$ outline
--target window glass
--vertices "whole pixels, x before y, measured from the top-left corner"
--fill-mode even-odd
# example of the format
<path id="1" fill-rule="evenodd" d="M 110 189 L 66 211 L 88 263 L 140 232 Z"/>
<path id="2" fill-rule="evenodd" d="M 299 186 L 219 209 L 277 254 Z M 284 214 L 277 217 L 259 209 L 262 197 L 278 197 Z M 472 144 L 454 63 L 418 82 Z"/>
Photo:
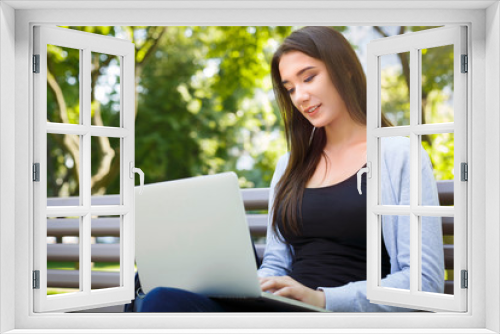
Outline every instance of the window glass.
<path id="1" fill-rule="evenodd" d="M 379 274 L 381 286 L 383 287 L 410 291 L 410 215 L 381 215 L 382 226 L 393 228 L 395 225 L 398 232 L 398 244 L 397 253 L 398 261 L 401 267 L 401 271 L 403 271 L 407 274 L 403 275 L 398 273 L 400 279 L 390 279 L 383 281 L 382 280 L 387 274 L 387 261 L 391 262 L 389 256 L 385 249 L 390 245 L 385 245 L 382 232 L 379 237 L 380 261 L 380 270 Z"/>
<path id="2" fill-rule="evenodd" d="M 49 217 L 47 221 L 47 295 L 54 295 L 80 291 L 79 269 L 80 265 L 79 259 L 80 253 L 80 233 L 81 217 Z"/>
<path id="3" fill-rule="evenodd" d="M 380 145 L 380 165 L 379 167 L 381 171 L 379 202 L 382 205 L 410 205 L 410 193 L 411 189 L 410 178 L 410 168 L 407 168 L 405 173 L 388 173 L 385 159 L 390 158 L 393 154 L 402 152 L 410 162 L 410 140 L 409 136 L 400 136 L 398 137 L 385 137 L 379 139 Z M 395 193 L 395 189 L 400 189 L 400 193 Z"/>
<path id="4" fill-rule="evenodd" d="M 454 88 L 454 52 L 453 45 L 442 46 L 420 50 L 422 70 L 421 79 L 421 103 L 422 107 L 421 120 L 421 124 L 429 124 L 454 122 L 453 96 Z"/>
<path id="5" fill-rule="evenodd" d="M 421 228 L 419 237 L 422 256 L 420 260 L 421 266 L 421 278 L 420 291 L 438 293 L 453 294 L 453 284 L 454 274 L 453 267 L 454 249 L 453 226 L 453 221 L 452 217 L 438 217 L 422 216 L 420 219 Z M 434 277 L 436 279 L 440 278 L 444 280 L 444 287 L 439 287 L 439 281 L 427 279 L 426 278 Z M 431 249 L 432 245 L 438 245 L 439 249 Z M 441 240 L 441 239 L 445 247 L 441 247 Z M 443 250 L 443 254 L 440 254 L 441 249 Z M 441 288 L 445 289 L 440 293 Z M 439 270 L 439 274 L 434 272 Z M 444 267 L 444 270 L 439 269 Z"/>
<path id="6" fill-rule="evenodd" d="M 121 174 L 120 164 L 121 162 L 121 139 L 101 136 L 93 136 L 91 139 L 91 158 L 92 162 L 91 167 L 91 193 L 93 197 L 104 195 L 118 195 L 111 198 L 96 200 L 92 199 L 92 205 L 120 205 L 120 199 L 119 195 L 121 190 L 120 182 Z"/>
<path id="7" fill-rule="evenodd" d="M 454 283 L 453 285 L 454 277 L 454 244 L 455 246 L 454 237 L 454 221 L 453 217 L 441 217 L 442 221 L 442 225 L 444 257 L 444 265 L 445 271 L 444 276 L 445 282 L 444 293 L 454 295 Z"/>
<path id="8" fill-rule="evenodd" d="M 430 158 L 430 162 L 434 177 L 437 182 L 440 195 L 440 206 L 453 206 L 453 198 L 454 194 L 453 189 L 455 161 L 454 158 L 454 133 L 441 133 L 443 134 L 422 135 L 421 140 L 422 146 L 425 150 Z M 435 205 L 422 197 L 420 200 L 421 205 Z M 421 178 L 420 178 L 420 182 L 427 182 Z M 421 163 L 428 163 L 427 159 Z"/>
<path id="9" fill-rule="evenodd" d="M 91 72 L 92 78 L 91 97 L 92 101 L 91 105 L 92 125 L 119 127 L 121 123 L 120 117 L 121 79 L 121 72 L 120 57 L 102 53 L 92 52 L 91 55 L 92 59 Z"/>
<path id="10" fill-rule="evenodd" d="M 379 57 L 380 64 L 380 85 L 381 89 L 380 93 L 381 109 L 382 114 L 395 126 L 410 125 L 410 74 L 409 72 L 410 52 L 402 52 L 402 53 L 383 55 Z"/>
<path id="11" fill-rule="evenodd" d="M 121 216 L 92 216 L 91 243 L 91 260 L 92 280 L 91 284 L 93 290 L 121 286 L 120 281 L 120 254 Z"/>
<path id="12" fill-rule="evenodd" d="M 80 175 L 81 171 L 80 156 L 80 147 L 81 137 L 76 135 L 62 134 L 58 134 L 48 133 L 47 138 L 47 206 L 76 206 L 81 205 L 80 196 Z"/>
<path id="13" fill-rule="evenodd" d="M 56 123 L 81 124 L 80 117 L 80 50 L 53 45 L 47 45 L 47 121 Z"/>

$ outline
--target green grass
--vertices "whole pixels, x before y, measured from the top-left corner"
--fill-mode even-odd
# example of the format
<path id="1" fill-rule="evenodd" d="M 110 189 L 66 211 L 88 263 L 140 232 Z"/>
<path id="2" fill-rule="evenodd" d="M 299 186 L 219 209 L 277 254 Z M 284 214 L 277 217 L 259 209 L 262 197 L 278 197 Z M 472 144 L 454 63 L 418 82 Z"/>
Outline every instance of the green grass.
<path id="1" fill-rule="evenodd" d="M 119 272 L 120 270 L 120 263 L 116 262 L 118 263 L 94 263 L 92 269 L 94 271 L 100 271 Z"/>
<path id="2" fill-rule="evenodd" d="M 47 262 L 47 269 L 69 270 L 74 270 L 78 269 L 78 263 L 72 262 L 57 262 L 49 261 L 51 262 Z"/>
<path id="3" fill-rule="evenodd" d="M 74 292 L 78 292 L 79 290 L 80 289 L 66 288 L 47 288 L 47 295 L 55 295 L 69 293 Z"/>
<path id="4" fill-rule="evenodd" d="M 453 245 L 454 243 L 454 236 L 443 236 L 443 243 L 445 244 L 449 244 Z"/>

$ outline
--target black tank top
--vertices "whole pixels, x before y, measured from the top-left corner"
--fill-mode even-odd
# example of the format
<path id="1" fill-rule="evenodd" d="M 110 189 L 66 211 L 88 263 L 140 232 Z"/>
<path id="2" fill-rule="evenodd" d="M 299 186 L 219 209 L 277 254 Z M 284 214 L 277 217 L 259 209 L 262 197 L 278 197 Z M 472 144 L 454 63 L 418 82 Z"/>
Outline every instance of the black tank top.
<path id="1" fill-rule="evenodd" d="M 304 285 L 314 289 L 318 287 L 335 287 L 344 285 L 350 282 L 366 280 L 366 173 L 362 178 L 362 196 L 357 191 L 357 175 L 355 174 L 349 178 L 335 185 L 318 188 L 305 188 L 302 205 L 302 220 L 299 216 L 299 225 L 301 233 L 299 236 L 284 232 L 282 221 L 278 218 L 278 227 L 284 238 L 294 248 L 294 254 L 290 276 Z M 390 259 L 384 243 L 382 251 L 382 278 L 390 273 Z"/>

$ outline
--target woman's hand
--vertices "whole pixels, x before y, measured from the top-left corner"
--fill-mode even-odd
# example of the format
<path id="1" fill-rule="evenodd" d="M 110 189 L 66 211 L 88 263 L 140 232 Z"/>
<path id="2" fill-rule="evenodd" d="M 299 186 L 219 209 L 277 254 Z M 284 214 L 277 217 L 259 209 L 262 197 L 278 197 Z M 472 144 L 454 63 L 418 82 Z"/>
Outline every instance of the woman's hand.
<path id="1" fill-rule="evenodd" d="M 265 277 L 259 278 L 261 290 L 269 292 L 279 296 L 295 299 L 311 305 L 323 308 L 325 307 L 325 296 L 323 291 L 311 289 L 301 284 L 288 276 L 274 276 L 272 277 Z"/>

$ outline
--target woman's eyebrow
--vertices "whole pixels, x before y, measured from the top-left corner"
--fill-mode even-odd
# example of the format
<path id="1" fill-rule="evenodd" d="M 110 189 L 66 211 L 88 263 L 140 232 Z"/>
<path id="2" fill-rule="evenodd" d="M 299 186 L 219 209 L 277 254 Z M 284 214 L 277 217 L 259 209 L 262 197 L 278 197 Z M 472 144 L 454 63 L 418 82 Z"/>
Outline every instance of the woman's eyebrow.
<path id="1" fill-rule="evenodd" d="M 316 68 L 313 66 L 308 66 L 304 68 L 297 72 L 296 76 L 300 76 L 302 74 L 306 71 L 310 69 Z M 283 86 L 284 85 L 289 82 L 288 80 L 283 80 L 285 81 L 282 81 Z"/>

